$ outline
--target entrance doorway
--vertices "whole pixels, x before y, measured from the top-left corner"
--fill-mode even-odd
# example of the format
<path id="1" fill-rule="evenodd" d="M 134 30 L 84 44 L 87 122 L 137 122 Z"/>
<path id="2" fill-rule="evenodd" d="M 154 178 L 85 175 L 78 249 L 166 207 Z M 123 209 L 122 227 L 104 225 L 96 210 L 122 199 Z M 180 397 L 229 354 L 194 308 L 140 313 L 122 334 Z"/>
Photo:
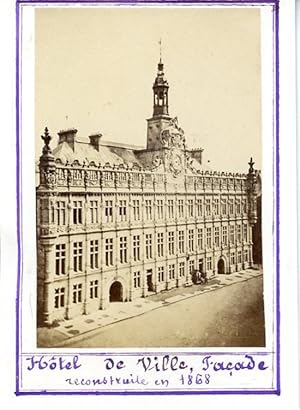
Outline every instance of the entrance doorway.
<path id="1" fill-rule="evenodd" d="M 225 264 L 223 259 L 221 258 L 220 258 L 217 265 L 218 273 L 219 274 L 224 274 L 225 272 Z"/>
<path id="2" fill-rule="evenodd" d="M 109 298 L 110 302 L 114 302 L 123 301 L 123 290 L 122 285 L 120 282 L 116 281 L 111 285 L 109 293 Z"/>
<path id="3" fill-rule="evenodd" d="M 148 269 L 150 270 L 147 270 L 147 288 L 148 292 L 152 292 L 154 291 L 152 279 L 152 269 Z"/>

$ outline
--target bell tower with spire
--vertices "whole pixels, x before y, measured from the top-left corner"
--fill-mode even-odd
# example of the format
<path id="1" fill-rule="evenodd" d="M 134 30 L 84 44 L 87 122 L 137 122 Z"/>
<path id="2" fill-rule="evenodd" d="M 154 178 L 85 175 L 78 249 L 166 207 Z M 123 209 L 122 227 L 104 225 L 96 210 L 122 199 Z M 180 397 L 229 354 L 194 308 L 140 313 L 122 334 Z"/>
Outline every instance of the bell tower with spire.
<path id="1" fill-rule="evenodd" d="M 160 41 L 160 59 L 158 65 L 158 69 L 156 77 L 152 88 L 153 90 L 153 114 L 151 118 L 147 120 L 148 124 L 147 129 L 147 149 L 154 149 L 152 150 L 160 149 L 162 146 L 160 139 L 162 130 L 168 126 L 171 120 L 168 109 L 168 97 L 169 85 L 167 81 L 164 76 L 164 65 L 162 61 L 161 50 L 161 39 Z"/>

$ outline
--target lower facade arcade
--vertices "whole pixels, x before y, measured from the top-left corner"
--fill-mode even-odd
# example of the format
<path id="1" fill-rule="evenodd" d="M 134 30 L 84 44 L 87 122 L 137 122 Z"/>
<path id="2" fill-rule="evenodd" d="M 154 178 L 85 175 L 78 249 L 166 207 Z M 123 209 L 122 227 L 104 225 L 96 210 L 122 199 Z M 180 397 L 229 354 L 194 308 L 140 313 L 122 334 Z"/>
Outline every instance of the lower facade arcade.
<path id="1" fill-rule="evenodd" d="M 43 305 L 39 307 L 42 323 L 47 324 L 68 319 L 81 315 L 89 314 L 101 309 L 106 309 L 111 303 L 132 301 L 139 298 L 175 288 L 193 285 L 192 279 L 195 272 L 204 274 L 208 281 L 218 276 L 240 271 L 252 266 L 252 254 L 251 245 L 244 246 L 223 249 L 218 251 L 210 252 L 205 251 L 201 253 L 187 256 L 168 258 L 147 263 L 134 264 L 125 267 L 104 270 L 100 269 L 93 272 L 86 273 L 68 274 L 53 281 L 46 281 L 38 287 L 40 291 L 39 300 L 43 300 Z"/>

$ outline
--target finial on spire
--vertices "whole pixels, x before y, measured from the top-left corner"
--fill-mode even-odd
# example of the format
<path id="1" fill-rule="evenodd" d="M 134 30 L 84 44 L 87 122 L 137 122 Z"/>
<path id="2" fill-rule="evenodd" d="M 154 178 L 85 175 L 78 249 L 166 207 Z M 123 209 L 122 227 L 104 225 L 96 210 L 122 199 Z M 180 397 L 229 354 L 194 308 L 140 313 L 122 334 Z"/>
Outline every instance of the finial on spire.
<path id="1" fill-rule="evenodd" d="M 162 61 L 162 42 L 161 37 L 159 41 L 160 53 L 160 64 Z"/>
<path id="2" fill-rule="evenodd" d="M 253 165 L 255 164 L 253 161 L 252 157 L 251 156 L 250 161 L 248 164 L 250 168 L 249 169 L 249 173 L 253 173 L 254 171 Z"/>
<path id="3" fill-rule="evenodd" d="M 51 150 L 49 146 L 50 142 L 52 138 L 50 135 L 47 127 L 45 127 L 44 133 L 41 137 L 43 140 L 45 144 L 43 148 L 43 154 L 46 154 L 51 153 Z"/>

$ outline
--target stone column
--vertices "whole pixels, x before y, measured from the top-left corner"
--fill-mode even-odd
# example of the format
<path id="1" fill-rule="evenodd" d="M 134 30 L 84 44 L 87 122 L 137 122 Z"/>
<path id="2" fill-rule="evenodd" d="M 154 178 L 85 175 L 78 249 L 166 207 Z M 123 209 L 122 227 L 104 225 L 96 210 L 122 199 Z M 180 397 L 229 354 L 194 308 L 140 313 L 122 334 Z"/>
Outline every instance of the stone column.
<path id="1" fill-rule="evenodd" d="M 53 259 L 52 255 L 52 251 L 54 244 L 55 243 L 45 243 L 43 244 L 44 250 L 44 274 L 45 272 L 44 281 L 44 295 L 43 320 L 45 324 L 51 324 L 51 314 L 53 310 L 54 305 L 51 301 L 50 297 L 49 297 L 51 281 L 51 262 Z"/>

